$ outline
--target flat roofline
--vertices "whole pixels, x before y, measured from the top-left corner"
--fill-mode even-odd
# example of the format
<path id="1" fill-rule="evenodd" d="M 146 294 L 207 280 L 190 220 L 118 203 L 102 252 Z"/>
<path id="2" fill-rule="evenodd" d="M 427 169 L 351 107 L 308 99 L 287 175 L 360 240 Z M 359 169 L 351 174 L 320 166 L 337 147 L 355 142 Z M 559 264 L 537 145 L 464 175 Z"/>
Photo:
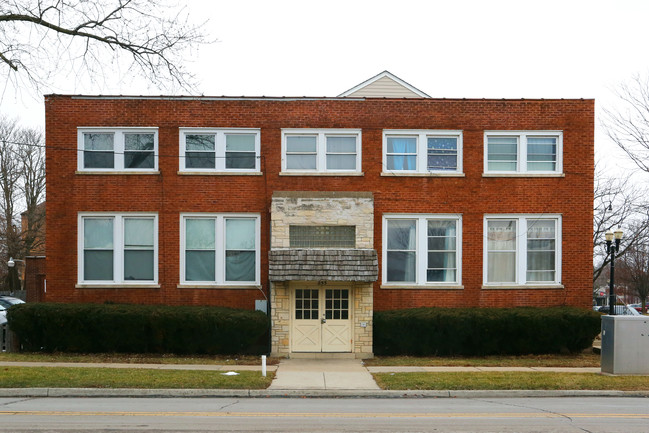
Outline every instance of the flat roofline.
<path id="1" fill-rule="evenodd" d="M 53 97 L 68 97 L 72 99 L 101 99 L 124 100 L 172 100 L 195 101 L 232 101 L 236 100 L 259 101 L 317 101 L 321 100 L 342 101 L 390 100 L 407 101 L 500 101 L 506 102 L 515 101 L 594 101 L 596 98 L 415 98 L 359 97 L 313 97 L 301 96 L 297 97 L 281 96 L 200 96 L 154 95 L 96 95 L 64 94 L 45 94 L 44 98 Z"/>

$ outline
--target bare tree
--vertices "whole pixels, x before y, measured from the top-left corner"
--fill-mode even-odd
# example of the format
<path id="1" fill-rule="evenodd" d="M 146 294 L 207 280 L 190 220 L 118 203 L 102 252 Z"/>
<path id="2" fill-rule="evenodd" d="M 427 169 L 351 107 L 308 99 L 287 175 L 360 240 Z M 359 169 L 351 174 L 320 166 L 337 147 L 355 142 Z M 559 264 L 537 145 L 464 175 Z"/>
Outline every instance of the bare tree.
<path id="1" fill-rule="evenodd" d="M 6 279 L 5 284 L 11 290 L 15 290 L 18 280 L 14 270 L 5 267 L 10 257 L 21 258 L 44 240 L 39 234 L 44 223 L 44 214 L 39 204 L 43 201 L 45 192 L 45 164 L 43 142 L 43 135 L 38 131 L 20 127 L 15 120 L 0 118 L 0 257 L 1 263 L 0 267 L 4 272 Z M 27 217 L 25 226 L 21 226 L 20 215 L 24 211 Z"/>
<path id="2" fill-rule="evenodd" d="M 649 246 L 645 239 L 645 242 L 637 243 L 633 248 L 629 249 L 620 262 L 619 267 L 619 274 L 620 282 L 632 290 L 633 294 L 640 298 L 643 313 L 647 312 L 647 299 L 649 296 Z"/>
<path id="3" fill-rule="evenodd" d="M 617 93 L 621 103 L 620 107 L 615 109 L 604 109 L 604 118 L 603 123 L 607 134 L 615 144 L 621 148 L 642 171 L 649 173 L 649 78 L 643 78 L 637 76 L 628 83 L 622 84 Z"/>
<path id="4" fill-rule="evenodd" d="M 597 171 L 595 175 L 594 206 L 593 237 L 594 265 L 593 280 L 594 284 L 610 262 L 610 256 L 606 255 L 604 240 L 605 232 L 621 226 L 625 231 L 624 240 L 615 258 L 621 257 L 630 249 L 649 235 L 649 203 L 646 190 L 631 181 L 629 177 L 617 178 L 611 178 L 605 177 L 602 171 Z"/>
<path id="5" fill-rule="evenodd" d="M 184 8 L 179 9 L 162 0 L 0 0 L 0 64 L 4 64 L 4 75 L 18 85 L 26 81 L 38 87 L 48 82 L 55 75 L 74 75 L 77 79 L 85 73 L 89 78 L 106 77 L 106 71 L 113 73 L 121 66 L 125 66 L 127 72 L 135 72 L 163 87 L 179 86 L 186 90 L 194 90 L 194 76 L 186 69 L 187 61 L 192 55 L 191 50 L 207 42 L 203 25 L 192 25 Z"/>

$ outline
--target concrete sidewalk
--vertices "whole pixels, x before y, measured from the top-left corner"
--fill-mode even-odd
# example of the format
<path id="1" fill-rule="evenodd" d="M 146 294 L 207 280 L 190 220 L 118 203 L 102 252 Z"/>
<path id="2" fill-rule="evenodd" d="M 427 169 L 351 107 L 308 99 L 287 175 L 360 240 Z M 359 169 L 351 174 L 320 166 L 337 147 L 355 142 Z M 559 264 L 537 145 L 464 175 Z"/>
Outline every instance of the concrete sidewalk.
<path id="1" fill-rule="evenodd" d="M 281 361 L 274 380 L 268 389 L 273 390 L 380 390 L 369 371 L 363 366 L 362 361 L 354 359 L 328 359 L 324 360 L 310 359 L 287 359 Z"/>

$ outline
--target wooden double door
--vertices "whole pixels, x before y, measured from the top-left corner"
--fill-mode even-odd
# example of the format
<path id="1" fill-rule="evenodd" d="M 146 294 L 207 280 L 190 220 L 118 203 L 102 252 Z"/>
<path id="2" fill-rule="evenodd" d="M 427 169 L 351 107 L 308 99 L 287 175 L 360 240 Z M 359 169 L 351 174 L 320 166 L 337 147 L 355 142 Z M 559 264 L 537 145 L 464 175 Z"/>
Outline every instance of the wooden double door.
<path id="1" fill-rule="evenodd" d="M 352 330 L 351 291 L 349 287 L 341 286 L 302 286 L 297 286 L 293 289 L 291 346 L 292 352 L 351 352 L 352 344 Z"/>

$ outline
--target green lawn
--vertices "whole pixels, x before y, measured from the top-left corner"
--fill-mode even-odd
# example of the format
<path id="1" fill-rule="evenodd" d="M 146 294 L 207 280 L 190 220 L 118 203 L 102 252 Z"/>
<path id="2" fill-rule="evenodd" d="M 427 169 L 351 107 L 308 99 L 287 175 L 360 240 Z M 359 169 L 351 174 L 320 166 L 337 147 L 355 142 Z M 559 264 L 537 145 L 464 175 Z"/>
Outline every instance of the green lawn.
<path id="1" fill-rule="evenodd" d="M 372 359 L 365 360 L 365 364 L 369 366 L 465 366 L 469 367 L 482 366 L 505 367 L 600 367 L 600 356 L 592 353 L 578 353 L 580 354 L 560 355 L 555 354 L 549 355 L 501 356 L 469 357 L 410 357 L 406 356 L 384 357 L 376 357 Z"/>
<path id="2" fill-rule="evenodd" d="M 49 367 L 0 367 L 1 374 L 0 387 L 5 388 L 51 387 L 72 388 L 144 388 L 153 389 L 174 388 L 203 389 L 264 389 L 269 386 L 274 376 L 274 372 L 268 372 L 267 377 L 263 377 L 259 371 L 240 371 L 238 376 L 224 376 L 221 371 L 163 370 L 141 369 L 85 368 Z"/>
<path id="3" fill-rule="evenodd" d="M 649 376 L 608 376 L 595 373 L 557 373 L 535 372 L 446 372 L 444 373 L 377 373 L 373 374 L 378 385 L 384 390 L 621 390 L 625 391 L 638 390 L 649 391 Z"/>

